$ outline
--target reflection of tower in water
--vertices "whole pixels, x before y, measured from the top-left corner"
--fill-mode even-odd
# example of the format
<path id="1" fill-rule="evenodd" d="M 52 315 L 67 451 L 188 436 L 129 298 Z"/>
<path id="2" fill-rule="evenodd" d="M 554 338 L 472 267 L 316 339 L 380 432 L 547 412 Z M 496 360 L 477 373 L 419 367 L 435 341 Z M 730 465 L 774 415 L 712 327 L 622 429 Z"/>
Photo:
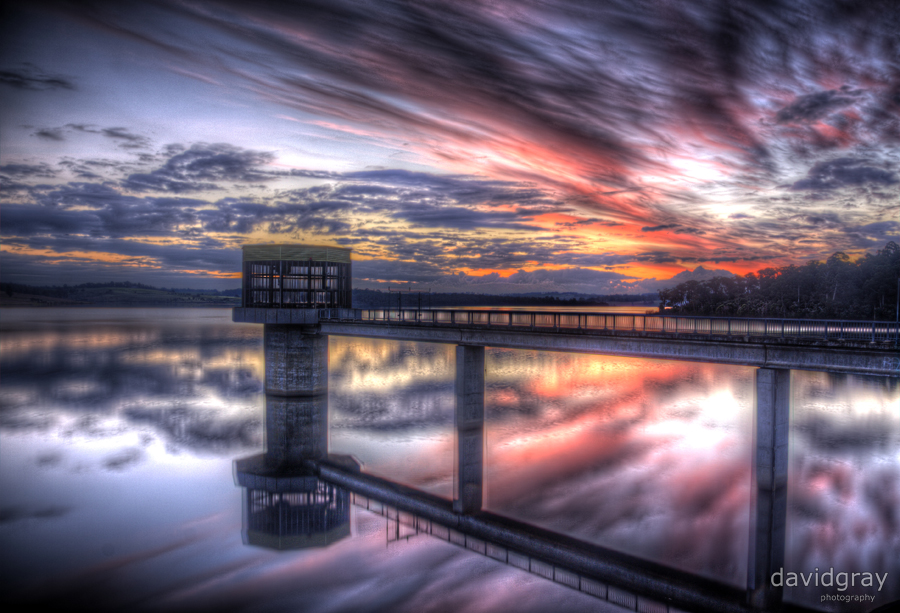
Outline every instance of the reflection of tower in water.
<path id="1" fill-rule="evenodd" d="M 318 334 L 315 326 L 265 325 L 266 380 L 265 453 L 234 461 L 235 483 L 245 489 L 243 505 L 243 537 L 245 544 L 280 549 L 324 546 L 350 535 L 350 492 L 317 478 L 314 462 L 327 458 L 327 337 Z M 331 458 L 335 462 L 347 464 L 349 459 Z M 347 467 L 359 471 L 357 465 Z"/>
<path id="2" fill-rule="evenodd" d="M 292 549 L 325 546 L 350 535 L 350 495 L 348 491 L 322 481 L 301 467 L 275 466 L 266 463 L 266 453 L 235 462 L 237 484 L 244 487 L 242 536 L 245 544 L 278 549 Z"/>

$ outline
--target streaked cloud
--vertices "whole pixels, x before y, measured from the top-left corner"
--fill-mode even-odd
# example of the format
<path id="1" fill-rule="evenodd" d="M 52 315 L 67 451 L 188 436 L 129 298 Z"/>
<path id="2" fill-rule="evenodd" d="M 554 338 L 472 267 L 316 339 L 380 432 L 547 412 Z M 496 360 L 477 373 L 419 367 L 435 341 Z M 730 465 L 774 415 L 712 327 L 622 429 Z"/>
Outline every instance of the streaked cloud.
<path id="1" fill-rule="evenodd" d="M 16 69 L 12 69 L 0 70 L 0 85 L 4 85 L 9 87 L 19 89 L 40 91 L 44 90 L 65 89 L 71 90 L 75 88 L 73 83 L 68 79 L 58 76 L 51 76 L 41 72 L 31 65 L 26 65 Z"/>
<path id="2" fill-rule="evenodd" d="M 825 257 L 840 249 L 860 256 L 878 236 L 891 238 L 900 194 L 897 169 L 900 140 L 900 87 L 894 66 L 900 10 L 890 5 L 846 5 L 835 0 L 763 5 L 741 2 L 659 4 L 653 1 L 472 3 L 340 2 L 295 4 L 214 2 L 186 4 L 164 0 L 140 9 L 100 1 L 79 9 L 54 6 L 53 19 L 71 25 L 72 42 L 45 39 L 42 6 L 12 14 L 22 34 L 73 53 L 10 55 L 8 108 L 24 119 L 1 136 L 17 153 L 3 160 L 4 240 L 19 249 L 63 248 L 52 234 L 85 235 L 105 254 L 121 248 L 120 239 L 147 245 L 147 257 L 164 238 L 169 248 L 195 249 L 202 236 L 226 251 L 248 240 L 296 240 L 353 246 L 361 261 L 396 262 L 397 270 L 419 278 L 409 264 L 429 261 L 435 274 L 498 275 L 507 284 L 514 275 L 566 268 L 611 272 L 638 279 L 660 278 L 703 263 L 725 263 L 735 272 Z M 121 47 L 124 70 L 89 63 L 88 46 L 96 53 Z M 53 106 L 59 91 L 67 89 L 68 106 Z M 857 228 L 886 228 L 873 235 Z"/>

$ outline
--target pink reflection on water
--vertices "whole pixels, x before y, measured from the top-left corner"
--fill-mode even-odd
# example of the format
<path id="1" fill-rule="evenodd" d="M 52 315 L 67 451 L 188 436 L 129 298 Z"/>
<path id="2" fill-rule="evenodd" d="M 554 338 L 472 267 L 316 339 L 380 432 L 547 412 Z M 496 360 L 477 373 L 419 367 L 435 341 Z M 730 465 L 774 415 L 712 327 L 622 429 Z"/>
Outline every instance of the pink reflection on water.
<path id="1" fill-rule="evenodd" d="M 792 601 L 835 611 L 864 611 L 900 598 L 900 385 L 896 378 L 852 376 L 796 371 L 792 375 L 793 405 L 790 457 L 788 526 L 785 571 L 808 573 L 816 571 L 889 573 L 883 590 L 856 585 L 840 592 L 836 587 L 788 587 L 785 596 Z M 820 603 L 822 593 L 875 595 L 876 603 Z"/>
<path id="2" fill-rule="evenodd" d="M 746 368 L 568 354 L 493 351 L 488 365 L 486 503 L 489 510 L 591 542 L 740 585 L 745 581 L 749 515 L 750 455 L 753 371 Z"/>

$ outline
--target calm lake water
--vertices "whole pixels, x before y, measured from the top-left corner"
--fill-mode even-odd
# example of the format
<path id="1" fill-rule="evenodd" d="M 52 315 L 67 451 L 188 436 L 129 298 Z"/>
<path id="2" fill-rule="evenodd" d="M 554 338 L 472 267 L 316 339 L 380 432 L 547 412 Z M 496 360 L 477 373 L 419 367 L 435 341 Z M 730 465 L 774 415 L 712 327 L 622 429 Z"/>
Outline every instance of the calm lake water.
<path id="1" fill-rule="evenodd" d="M 241 538 L 241 490 L 233 485 L 232 460 L 261 451 L 264 408 L 262 326 L 231 323 L 229 309 L 7 309 L 0 312 L 0 585 L 6 604 L 62 603 L 87 609 L 190 610 L 205 608 L 263 611 L 472 611 L 615 610 L 599 601 L 425 535 L 388 544 L 384 519 L 356 508 L 351 519 L 352 536 L 325 548 L 282 553 L 243 545 Z M 486 353 L 486 506 L 490 511 L 736 585 L 744 585 L 747 563 L 754 376 L 753 368 L 559 353 L 488 349 Z M 853 377 L 794 371 L 786 571 L 889 572 L 883 591 L 866 588 L 854 590 L 788 589 L 788 598 L 827 610 L 864 611 L 876 605 L 819 605 L 822 593 L 870 593 L 881 604 L 900 597 L 900 389 L 897 378 Z M 355 455 L 369 472 L 450 498 L 453 486 L 453 346 L 331 337 L 329 344 L 329 451 Z"/>

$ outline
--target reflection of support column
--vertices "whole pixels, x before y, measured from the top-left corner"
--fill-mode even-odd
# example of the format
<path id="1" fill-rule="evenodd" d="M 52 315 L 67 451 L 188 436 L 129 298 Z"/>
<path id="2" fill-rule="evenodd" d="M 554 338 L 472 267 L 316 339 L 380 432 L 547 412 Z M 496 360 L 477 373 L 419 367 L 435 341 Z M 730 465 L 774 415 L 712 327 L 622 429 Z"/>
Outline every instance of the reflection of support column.
<path id="1" fill-rule="evenodd" d="M 268 395 L 289 396 L 308 396 L 327 393 L 328 336 L 318 334 L 317 327 L 309 326 L 264 324 L 264 343 L 266 378 L 265 390 Z"/>
<path id="2" fill-rule="evenodd" d="M 751 605 L 758 609 L 769 610 L 781 603 L 783 589 L 772 585 L 771 576 L 784 566 L 786 533 L 788 449 L 791 395 L 790 370 L 761 368 L 757 370 L 756 383 L 755 447 L 751 486 L 751 525 L 748 567 L 748 586 Z"/>
<path id="3" fill-rule="evenodd" d="M 315 460 L 324 458 L 327 453 L 327 394 L 321 394 L 316 396 L 304 397 L 287 397 L 266 395 L 265 432 L 266 458 L 274 465 L 299 465 L 305 459 Z"/>
<path id="4" fill-rule="evenodd" d="M 457 432 L 457 490 L 454 494 L 453 508 L 458 513 L 472 513 L 480 511 L 482 506 L 484 406 L 484 348 L 472 346 L 456 346 L 456 381 L 455 385 L 456 399 L 455 420 Z"/>

